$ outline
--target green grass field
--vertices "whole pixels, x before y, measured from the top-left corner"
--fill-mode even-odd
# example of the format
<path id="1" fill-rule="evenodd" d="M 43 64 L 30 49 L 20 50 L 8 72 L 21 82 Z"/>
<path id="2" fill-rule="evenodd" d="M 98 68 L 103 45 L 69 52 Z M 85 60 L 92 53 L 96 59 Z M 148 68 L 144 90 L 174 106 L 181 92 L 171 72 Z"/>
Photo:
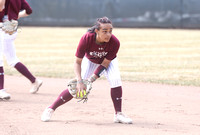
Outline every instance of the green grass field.
<path id="1" fill-rule="evenodd" d="M 121 46 L 118 55 L 118 57 L 122 80 L 125 80 L 137 82 L 148 82 L 177 85 L 183 85 L 200 86 L 200 30 L 188 30 L 166 29 L 142 29 L 120 28 L 114 28 L 113 34 L 117 36 L 121 43 Z M 76 48 L 81 37 L 87 30 L 87 28 L 79 28 L 37 27 L 21 27 L 19 30 L 17 39 L 15 41 L 17 55 L 24 64 L 31 70 L 34 75 L 46 77 L 67 78 L 74 78 L 74 73 L 73 66 Z M 5 74 L 14 75 L 20 75 L 14 69 L 5 64 Z"/>

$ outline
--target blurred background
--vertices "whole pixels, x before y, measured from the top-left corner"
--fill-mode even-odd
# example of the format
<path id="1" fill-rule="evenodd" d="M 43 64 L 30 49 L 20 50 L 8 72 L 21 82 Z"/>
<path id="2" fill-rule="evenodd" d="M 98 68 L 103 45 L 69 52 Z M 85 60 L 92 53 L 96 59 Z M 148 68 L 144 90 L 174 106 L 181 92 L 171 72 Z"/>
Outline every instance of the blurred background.
<path id="1" fill-rule="evenodd" d="M 26 18 L 20 20 L 22 25 L 29 26 L 73 26 L 77 27 L 82 26 L 91 26 L 95 19 L 100 17 L 107 16 L 112 20 L 115 27 L 121 27 L 154 28 L 200 28 L 200 7 L 199 9 L 200 1 L 198 0 L 27 0 L 33 9 L 33 13 L 30 17 Z"/>
<path id="2" fill-rule="evenodd" d="M 17 55 L 29 68 L 35 76 L 63 78 L 74 78 L 74 68 L 73 64 L 75 56 L 76 49 L 80 39 L 90 26 L 91 27 L 97 18 L 105 16 L 109 17 L 113 21 L 114 29 L 113 34 L 119 39 L 121 44 L 118 54 L 119 66 L 121 74 L 123 80 L 138 82 L 146 82 L 167 84 L 180 85 L 200 86 L 200 7 L 200 0 L 27 0 L 34 11 L 30 16 L 19 20 L 18 38 L 15 42 Z M 11 68 L 5 64 L 6 74 L 11 75 L 20 75 L 15 69 Z"/>

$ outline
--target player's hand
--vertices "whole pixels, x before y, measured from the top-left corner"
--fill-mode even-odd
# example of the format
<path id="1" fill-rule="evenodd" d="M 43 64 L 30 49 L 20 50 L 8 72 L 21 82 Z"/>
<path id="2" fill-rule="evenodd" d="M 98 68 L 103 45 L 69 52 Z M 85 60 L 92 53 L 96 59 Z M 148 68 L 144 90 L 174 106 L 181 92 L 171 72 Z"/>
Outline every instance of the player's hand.
<path id="1" fill-rule="evenodd" d="M 83 82 L 82 80 L 78 81 L 77 82 L 77 93 L 83 92 L 83 90 L 86 90 L 86 86 Z"/>
<path id="2" fill-rule="evenodd" d="M 77 79 L 73 79 L 69 81 L 68 84 L 68 89 L 70 93 L 74 98 L 79 99 L 80 99 L 78 102 L 82 101 L 85 102 L 88 100 L 88 96 L 92 88 L 92 83 L 90 81 L 86 80 L 77 81 Z"/>

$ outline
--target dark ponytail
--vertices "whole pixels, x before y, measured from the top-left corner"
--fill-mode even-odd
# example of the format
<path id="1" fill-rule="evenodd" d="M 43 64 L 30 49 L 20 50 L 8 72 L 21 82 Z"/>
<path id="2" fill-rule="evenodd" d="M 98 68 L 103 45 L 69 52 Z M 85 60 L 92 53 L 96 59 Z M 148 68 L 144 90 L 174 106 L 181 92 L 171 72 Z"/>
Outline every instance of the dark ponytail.
<path id="1" fill-rule="evenodd" d="M 100 18 L 98 18 L 95 23 L 94 26 L 93 26 L 87 30 L 89 31 L 87 32 L 94 33 L 96 28 L 97 29 L 99 30 L 100 28 L 100 24 L 104 24 L 108 23 L 112 24 L 112 22 L 108 19 L 110 18 L 104 17 Z"/>

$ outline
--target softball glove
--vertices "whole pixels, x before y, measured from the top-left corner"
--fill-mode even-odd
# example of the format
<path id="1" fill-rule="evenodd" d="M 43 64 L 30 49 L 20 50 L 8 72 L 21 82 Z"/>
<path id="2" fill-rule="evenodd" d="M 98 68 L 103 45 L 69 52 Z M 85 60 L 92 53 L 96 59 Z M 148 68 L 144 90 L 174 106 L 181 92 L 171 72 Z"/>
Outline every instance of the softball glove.
<path id="1" fill-rule="evenodd" d="M 5 33 L 9 33 L 7 34 L 11 35 L 17 31 L 18 25 L 18 21 L 16 20 L 12 20 L 10 21 L 8 20 L 4 22 L 3 23 L 2 29 Z"/>
<path id="2" fill-rule="evenodd" d="M 83 101 L 83 103 L 87 101 L 88 100 L 88 96 L 90 92 L 90 91 L 92 88 L 92 83 L 89 81 L 85 79 L 83 79 L 83 84 L 85 84 L 86 88 L 87 89 L 79 92 L 77 92 L 77 79 L 73 79 L 69 81 L 67 87 L 68 85 L 68 89 L 70 93 L 74 98 L 79 99 L 81 99 L 77 102 Z"/>

